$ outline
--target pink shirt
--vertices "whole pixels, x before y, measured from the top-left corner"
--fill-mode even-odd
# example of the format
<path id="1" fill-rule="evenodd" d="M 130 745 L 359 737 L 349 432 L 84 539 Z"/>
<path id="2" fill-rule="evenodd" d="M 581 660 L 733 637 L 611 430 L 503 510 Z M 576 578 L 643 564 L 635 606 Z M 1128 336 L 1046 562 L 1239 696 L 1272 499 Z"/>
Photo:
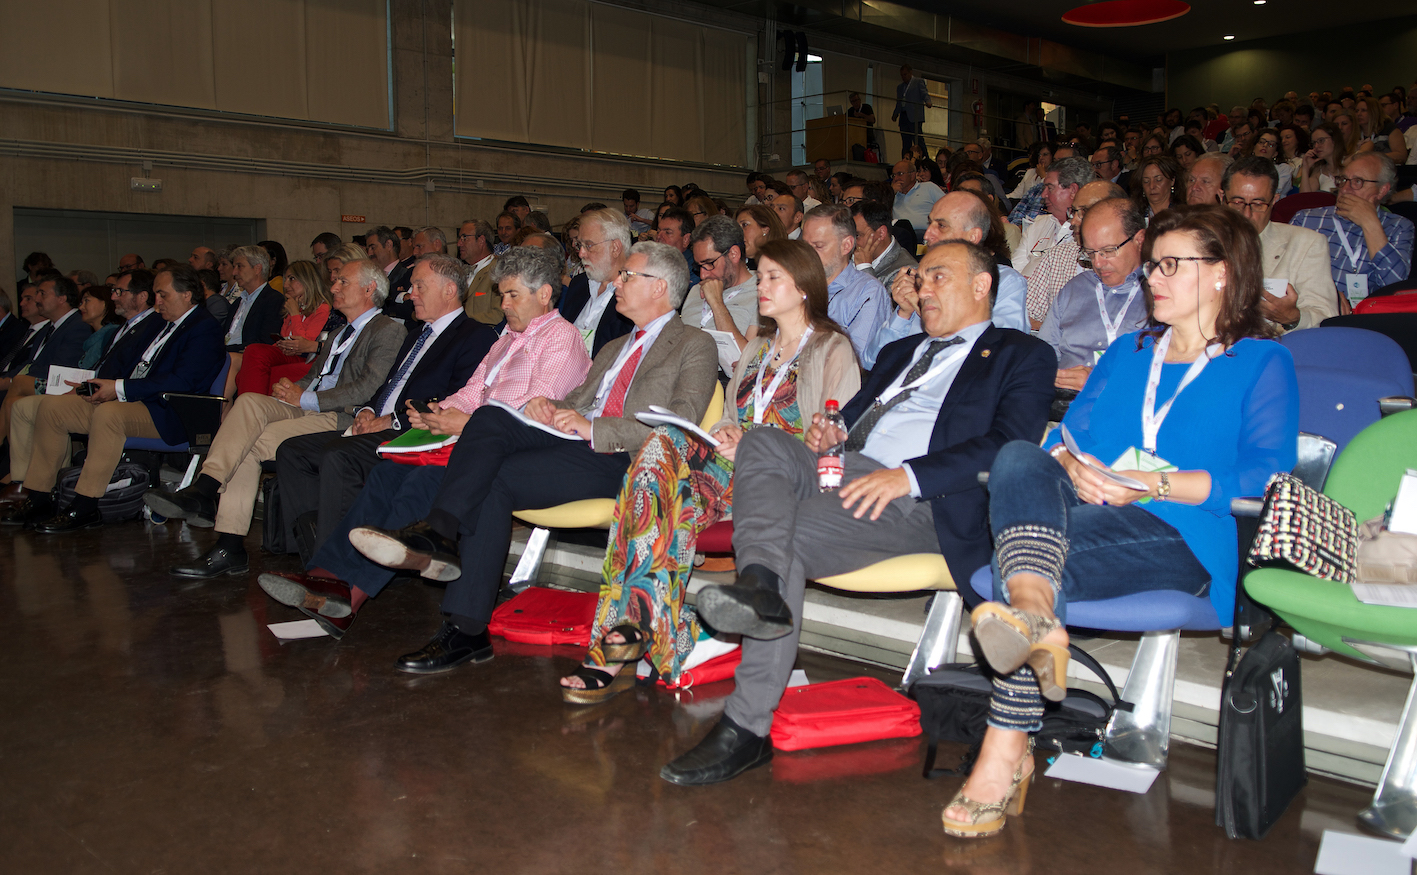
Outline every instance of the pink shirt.
<path id="1" fill-rule="evenodd" d="M 442 402 L 442 406 L 450 406 L 469 414 L 490 399 L 520 408 L 535 396 L 559 400 L 582 383 L 592 363 L 580 332 L 555 310 L 531 321 L 523 332 L 505 331 L 488 352 L 465 386 Z"/>

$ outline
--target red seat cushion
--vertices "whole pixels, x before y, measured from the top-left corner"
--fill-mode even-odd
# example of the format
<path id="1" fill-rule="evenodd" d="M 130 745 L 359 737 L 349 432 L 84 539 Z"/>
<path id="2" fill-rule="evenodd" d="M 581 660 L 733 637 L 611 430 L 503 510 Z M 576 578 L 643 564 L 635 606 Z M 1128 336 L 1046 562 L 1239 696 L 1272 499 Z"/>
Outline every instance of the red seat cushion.
<path id="1" fill-rule="evenodd" d="M 733 552 L 732 540 L 733 524 L 731 520 L 714 523 L 698 535 L 697 546 L 698 551 L 706 554 L 729 553 Z"/>

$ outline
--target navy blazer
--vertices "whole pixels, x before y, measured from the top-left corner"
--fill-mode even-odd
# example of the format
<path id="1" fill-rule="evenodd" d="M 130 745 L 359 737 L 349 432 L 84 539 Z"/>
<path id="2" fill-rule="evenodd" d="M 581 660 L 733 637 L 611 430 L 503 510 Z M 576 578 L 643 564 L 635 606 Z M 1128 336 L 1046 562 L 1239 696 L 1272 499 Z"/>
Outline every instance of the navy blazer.
<path id="1" fill-rule="evenodd" d="M 29 375 L 39 380 L 47 379 L 50 364 L 68 367 L 77 367 L 83 353 L 83 343 L 93 334 L 93 329 L 83 321 L 80 313 L 75 310 L 51 334 L 37 354 L 32 359 L 29 370 Z"/>
<path id="2" fill-rule="evenodd" d="M 167 323 L 160 315 L 153 311 L 109 347 L 95 367 L 95 377 L 99 379 L 121 379 L 130 374 L 140 361 L 143 354 L 156 336 Z"/>
<path id="3" fill-rule="evenodd" d="M 1054 393 L 1057 358 L 1049 344 L 1019 331 L 989 326 L 971 349 L 941 406 L 926 454 L 909 460 L 920 487 L 922 499 L 931 501 L 940 548 L 963 596 L 971 590 L 965 583 L 973 572 L 990 561 L 993 550 L 988 522 L 986 489 L 978 483 L 978 472 L 989 470 L 999 449 L 1010 440 L 1026 440 L 1036 444 L 1042 439 Z M 841 411 L 848 425 L 854 424 L 884 390 L 908 365 L 923 336 L 918 334 L 889 343 L 881 351 L 863 387 Z"/>
<path id="4" fill-rule="evenodd" d="M 400 431 L 407 427 L 404 417 L 407 400 L 443 399 L 463 388 L 499 336 L 493 327 L 470 319 L 461 311 L 422 356 L 405 383 L 395 404 L 395 428 Z M 374 397 L 381 395 L 416 342 L 418 333 L 410 332 L 404 341 L 386 378 Z"/>
<path id="5" fill-rule="evenodd" d="M 225 347 L 228 351 L 239 352 L 249 345 L 255 343 L 272 343 L 271 336 L 280 333 L 284 319 L 285 298 L 282 294 L 266 283 L 258 291 L 243 322 L 240 342 Z M 224 337 L 229 330 L 239 308 L 237 303 L 233 303 L 225 319 L 221 321 L 220 326 Z"/>
<path id="6" fill-rule="evenodd" d="M 592 358 L 599 353 L 604 345 L 617 338 L 630 333 L 634 326 L 632 321 L 620 314 L 612 300 L 607 306 L 599 322 L 594 336 L 591 354 Z M 561 296 L 557 309 L 567 321 L 574 322 L 581 311 L 590 301 L 589 278 L 583 273 L 572 279 L 569 285 Z"/>
<path id="7" fill-rule="evenodd" d="M 403 321 L 406 329 L 414 336 L 421 330 L 423 323 L 415 318 L 413 301 L 407 298 L 402 301 L 398 300 L 399 295 L 407 293 L 411 287 L 413 265 L 416 259 L 410 258 L 397 264 L 388 276 L 389 291 L 381 311 L 384 315 Z"/>
<path id="8" fill-rule="evenodd" d="M 186 441 L 186 432 L 176 414 L 161 397 L 163 393 L 208 394 L 227 359 L 223 326 L 199 303 L 193 312 L 178 326 L 159 352 L 146 377 L 138 379 L 123 378 L 124 397 L 129 402 L 140 402 L 146 406 L 163 441 L 175 445 Z M 141 356 L 149 344 L 145 344 L 136 355 Z M 160 329 L 166 327 L 166 322 L 159 317 Z"/>

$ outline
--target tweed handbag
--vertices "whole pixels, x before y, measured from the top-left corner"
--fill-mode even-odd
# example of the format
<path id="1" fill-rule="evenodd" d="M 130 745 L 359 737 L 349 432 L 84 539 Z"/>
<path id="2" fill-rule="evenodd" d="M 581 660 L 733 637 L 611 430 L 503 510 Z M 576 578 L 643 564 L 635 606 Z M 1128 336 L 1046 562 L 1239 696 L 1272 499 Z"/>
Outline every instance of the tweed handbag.
<path id="1" fill-rule="evenodd" d="M 1250 563 L 1262 567 L 1287 567 L 1323 579 L 1346 583 L 1353 582 L 1359 538 L 1355 514 L 1343 505 L 1311 488 L 1290 473 L 1277 473 L 1269 480 L 1257 532 L 1248 556 Z"/>

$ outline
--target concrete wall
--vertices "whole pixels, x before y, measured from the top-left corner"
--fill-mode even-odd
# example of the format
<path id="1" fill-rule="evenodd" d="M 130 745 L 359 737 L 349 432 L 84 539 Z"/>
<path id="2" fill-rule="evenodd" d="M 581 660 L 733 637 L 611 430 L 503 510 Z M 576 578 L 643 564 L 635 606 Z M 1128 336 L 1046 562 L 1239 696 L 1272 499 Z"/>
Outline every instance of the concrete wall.
<path id="1" fill-rule="evenodd" d="M 1271 102 L 1291 89 L 1306 99 L 1309 91 L 1338 91 L 1345 86 L 1357 88 L 1369 83 L 1382 92 L 1398 84 L 1409 86 L 1417 75 L 1417 15 L 1383 21 L 1329 28 L 1319 31 L 1171 53 L 1167 58 L 1168 105 L 1186 110 L 1216 101 L 1224 112 L 1234 105 L 1248 106 L 1257 95 Z"/>

